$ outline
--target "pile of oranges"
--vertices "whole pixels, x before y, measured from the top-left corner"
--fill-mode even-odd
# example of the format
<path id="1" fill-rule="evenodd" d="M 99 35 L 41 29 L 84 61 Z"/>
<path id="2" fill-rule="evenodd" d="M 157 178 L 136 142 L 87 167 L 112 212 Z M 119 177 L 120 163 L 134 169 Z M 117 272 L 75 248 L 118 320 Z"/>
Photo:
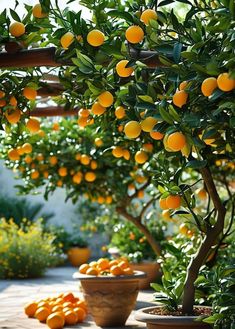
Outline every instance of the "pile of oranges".
<path id="1" fill-rule="evenodd" d="M 85 301 L 81 300 L 73 295 L 70 291 L 69 293 L 61 294 L 55 297 L 51 297 L 30 303 L 25 306 L 24 309 L 26 315 L 31 318 L 35 318 L 42 322 L 47 324 L 49 328 L 54 329 L 59 329 L 64 327 L 64 325 L 74 325 L 82 322 L 85 320 L 87 313 L 87 307 Z"/>
<path id="2" fill-rule="evenodd" d="M 131 269 L 130 265 L 126 259 L 122 259 L 109 260 L 105 258 L 101 258 L 96 261 L 93 261 L 88 264 L 82 264 L 79 268 L 79 273 L 84 274 L 98 276 L 106 275 L 107 276 L 133 275 L 134 273 L 135 272 Z"/>

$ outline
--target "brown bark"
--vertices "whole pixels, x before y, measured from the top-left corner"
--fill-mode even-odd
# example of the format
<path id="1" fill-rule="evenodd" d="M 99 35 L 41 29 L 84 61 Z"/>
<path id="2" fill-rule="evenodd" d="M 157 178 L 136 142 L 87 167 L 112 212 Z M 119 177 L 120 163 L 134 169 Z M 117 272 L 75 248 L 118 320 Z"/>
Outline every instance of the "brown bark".
<path id="1" fill-rule="evenodd" d="M 117 207 L 116 209 L 118 213 L 124 217 L 129 221 L 131 222 L 143 233 L 147 240 L 150 245 L 157 256 L 161 256 L 161 249 L 159 245 L 150 232 L 147 227 L 142 224 L 141 221 L 140 217 L 134 217 L 128 213 L 127 212 L 123 207 Z"/>
<path id="2" fill-rule="evenodd" d="M 40 107 L 30 111 L 30 115 L 36 117 L 44 117 L 61 116 L 70 116 L 77 115 L 79 109 L 78 108 L 65 110 L 63 107 L 57 106 L 53 106 L 49 107 Z"/>
<path id="3" fill-rule="evenodd" d="M 209 168 L 202 168 L 200 171 L 208 192 L 213 202 L 215 208 L 217 212 L 217 217 L 215 225 L 207 230 L 205 237 L 198 251 L 195 256 L 191 261 L 189 265 L 187 270 L 187 274 L 185 282 L 183 300 L 183 314 L 193 314 L 193 309 L 195 294 L 195 288 L 194 283 L 198 276 L 200 268 L 204 263 L 209 252 L 212 246 L 216 244 L 216 241 L 219 235 L 223 232 L 226 209 L 223 204 L 216 189 L 211 173 Z"/>

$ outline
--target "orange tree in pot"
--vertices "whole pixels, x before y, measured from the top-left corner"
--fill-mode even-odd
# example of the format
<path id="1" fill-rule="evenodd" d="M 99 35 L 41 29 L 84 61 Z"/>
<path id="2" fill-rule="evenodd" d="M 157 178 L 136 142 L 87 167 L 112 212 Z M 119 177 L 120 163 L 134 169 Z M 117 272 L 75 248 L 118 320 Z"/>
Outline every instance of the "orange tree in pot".
<path id="1" fill-rule="evenodd" d="M 56 58 L 65 64 L 60 71 L 61 82 L 64 88 L 63 95 L 58 101 L 68 107 L 78 105 L 86 111 L 79 111 L 79 125 L 86 126 L 95 121 L 100 127 L 97 131 L 104 131 L 115 126 L 120 134 L 112 136 L 115 146 L 128 151 L 129 147 L 133 150 L 132 154 L 139 167 L 151 171 L 153 184 L 161 192 L 160 207 L 171 212 L 181 207 L 179 215 L 188 215 L 194 228 L 200 235 L 200 243 L 189 261 L 182 296 L 182 314 L 192 314 L 195 294 L 195 282 L 209 254 L 219 248 L 229 231 L 234 213 L 234 194 L 228 183 L 226 174 L 218 185 L 216 162 L 224 160 L 234 169 L 234 35 L 234 4 L 232 0 L 215 1 L 212 6 L 204 1 L 184 1 L 185 7 L 183 18 L 169 6 L 169 1 L 159 1 L 152 5 L 128 2 L 100 1 L 96 2 L 82 1 L 93 13 L 93 21 L 86 22 L 79 13 L 67 10 L 63 14 L 57 5 L 56 10 L 46 1 L 41 1 L 45 10 L 49 13 L 43 36 L 58 47 Z M 22 90 L 29 85 L 37 89 L 40 85 L 41 72 L 34 78 L 31 71 L 26 71 L 26 78 L 19 77 L 16 73 L 5 71 L 1 88 L 1 119 L 5 131 L 9 132 L 11 126 L 19 121 L 17 136 L 21 135 L 24 123 L 34 133 L 39 126 L 34 121 L 25 119 L 29 114 L 25 109 L 30 109 L 28 98 L 36 98 Z M 194 190 L 199 183 L 203 185 L 207 198 L 203 212 L 195 210 L 195 197 Z M 31 24 L 27 21 L 31 19 L 29 14 L 25 19 L 28 24 L 27 29 L 21 31 L 23 36 L 11 34 L 30 45 Z M 41 175 L 32 167 L 32 180 L 28 180 L 28 186 L 34 187 L 43 182 Z M 1 29 L 4 29 L 1 44 L 10 38 L 8 31 L 9 20 L 4 19 L 7 13 L 3 13 Z M 126 198 L 117 209 L 127 218 L 131 218 L 126 210 L 131 198 Z M 20 150 L 8 149 L 11 160 L 20 162 Z M 153 141 L 153 155 L 150 161 L 143 144 Z M 69 30 L 73 31 L 73 37 L 65 44 L 64 39 L 58 40 Z M 124 157 L 124 153 L 115 147 L 115 154 Z M 50 23 L 50 18 L 61 25 L 59 28 Z M 10 98 L 13 92 L 18 102 L 18 110 L 15 100 Z M 139 216 L 134 222 L 141 228 Z M 120 175 L 117 185 L 124 179 L 124 175 Z M 65 177 L 66 169 L 58 172 Z M 62 185 L 66 179 L 60 179 L 58 185 Z M 182 5 L 182 1 L 174 1 L 174 4 Z M 53 187 L 47 187 L 47 192 L 53 191 Z M 41 26 L 36 26 L 38 31 L 42 32 Z M 95 175 L 88 175 L 90 181 Z M 158 254 L 159 248 L 153 243 Z M 66 63 L 73 67 L 68 69 Z M 151 238 L 145 230 L 146 237 Z M 149 161 L 153 166 L 148 167 Z M 127 159 L 129 154 L 125 152 Z"/>
<path id="2" fill-rule="evenodd" d="M 73 266 L 76 267 L 88 261 L 91 255 L 91 251 L 89 247 L 88 248 L 88 243 L 85 238 L 84 238 L 80 235 L 71 234 L 66 244 L 66 248 L 68 259 Z"/>

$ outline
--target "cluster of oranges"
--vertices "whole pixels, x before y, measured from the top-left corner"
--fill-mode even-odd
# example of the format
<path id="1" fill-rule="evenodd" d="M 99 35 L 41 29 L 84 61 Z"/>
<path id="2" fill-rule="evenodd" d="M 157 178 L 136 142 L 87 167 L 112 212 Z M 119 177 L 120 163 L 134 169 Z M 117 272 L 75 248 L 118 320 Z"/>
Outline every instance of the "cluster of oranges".
<path id="1" fill-rule="evenodd" d="M 165 198 L 160 198 L 159 203 L 160 208 L 163 210 L 172 209 L 176 209 L 180 207 L 182 202 L 181 197 L 180 195 L 175 195 L 171 194 L 173 195 L 169 195 Z"/>
<path id="2" fill-rule="evenodd" d="M 109 276 L 110 276 L 130 275 L 134 274 L 133 270 L 131 269 L 130 265 L 126 259 L 121 259 L 109 260 L 105 258 L 101 258 L 96 261 L 93 261 L 88 264 L 82 264 L 79 268 L 79 273 L 84 274 L 96 276 L 104 275 Z"/>
<path id="3" fill-rule="evenodd" d="M 85 301 L 81 300 L 73 295 L 70 291 L 69 293 L 61 294 L 55 297 L 51 297 L 37 301 L 27 304 L 24 308 L 25 313 L 28 317 L 37 319 L 41 322 L 47 324 L 49 328 L 54 329 L 60 329 L 64 327 L 64 325 L 74 325 L 80 323 L 84 321 L 87 315 L 87 307 Z"/>

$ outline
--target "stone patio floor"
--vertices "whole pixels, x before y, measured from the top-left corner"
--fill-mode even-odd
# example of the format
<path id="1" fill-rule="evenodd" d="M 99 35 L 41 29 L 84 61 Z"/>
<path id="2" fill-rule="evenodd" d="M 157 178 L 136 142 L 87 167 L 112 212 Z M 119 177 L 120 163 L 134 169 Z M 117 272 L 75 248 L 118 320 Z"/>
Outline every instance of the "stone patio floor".
<path id="1" fill-rule="evenodd" d="M 28 319 L 24 313 L 23 308 L 25 304 L 32 301 L 32 300 L 45 298 L 51 296 L 57 295 L 64 292 L 72 292 L 77 296 L 82 297 L 82 294 L 79 288 L 79 282 L 72 279 L 72 275 L 75 271 L 75 269 L 70 267 L 57 267 L 59 268 L 49 269 L 44 277 L 39 279 L 23 280 L 0 280 L 0 329 L 35 329 L 39 328 L 44 329 L 49 328 L 44 324 L 40 323 L 37 319 Z M 153 305 L 152 300 L 152 295 L 153 291 L 149 290 L 141 291 L 140 290 L 137 301 L 136 308 L 131 314 L 126 323 L 126 327 L 119 327 L 119 329 L 125 328 L 130 329 L 138 328 L 139 329 L 146 328 L 145 324 L 135 321 L 134 316 L 136 310 L 140 308 L 147 307 Z M 91 317 L 89 315 L 84 323 L 73 326 L 66 326 L 63 328 L 78 328 L 82 329 L 93 328 L 101 328 L 96 326 Z"/>

